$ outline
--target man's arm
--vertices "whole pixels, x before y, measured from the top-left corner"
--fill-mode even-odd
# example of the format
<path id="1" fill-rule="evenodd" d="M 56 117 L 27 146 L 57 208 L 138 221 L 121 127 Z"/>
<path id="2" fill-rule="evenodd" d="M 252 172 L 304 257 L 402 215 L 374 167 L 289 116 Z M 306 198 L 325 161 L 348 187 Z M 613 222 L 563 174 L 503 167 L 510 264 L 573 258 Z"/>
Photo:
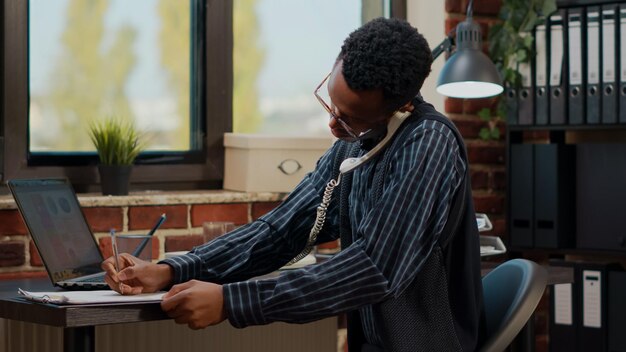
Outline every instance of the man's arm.
<path id="1" fill-rule="evenodd" d="M 286 273 L 277 278 L 228 284 L 223 286 L 224 302 L 228 318 L 235 327 L 268 323 L 273 321 L 306 322 L 352 310 L 365 305 L 379 302 L 390 296 L 399 295 L 415 276 L 435 245 L 446 221 L 452 196 L 460 181 L 461 169 L 465 166 L 459 163 L 458 147 L 450 130 L 424 129 L 394 157 L 395 164 L 381 198 L 355 229 L 357 241 L 325 263 Z"/>
<path id="2" fill-rule="evenodd" d="M 335 144 L 319 161 L 315 170 L 307 175 L 281 205 L 257 220 L 203 245 L 196 247 L 187 255 L 166 259 L 160 262 L 170 265 L 174 271 L 174 284 L 194 279 L 222 283 L 244 280 L 276 270 L 293 258 L 303 249 L 314 221 L 317 207 L 321 201 L 323 192 L 327 182 L 332 178 L 332 160 Z M 337 212 L 337 201 L 333 201 L 328 211 L 329 217 L 325 229 L 336 229 L 332 214 Z M 326 238 L 336 238 L 336 236 L 324 229 L 319 237 Z"/>

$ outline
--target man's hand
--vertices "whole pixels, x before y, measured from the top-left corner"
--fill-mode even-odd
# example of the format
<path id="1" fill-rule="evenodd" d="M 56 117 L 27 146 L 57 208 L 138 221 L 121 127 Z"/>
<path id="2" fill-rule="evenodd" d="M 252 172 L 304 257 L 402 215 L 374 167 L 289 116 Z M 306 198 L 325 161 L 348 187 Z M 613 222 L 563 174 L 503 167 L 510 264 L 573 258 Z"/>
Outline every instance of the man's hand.
<path id="1" fill-rule="evenodd" d="M 105 279 L 110 288 L 121 294 L 134 294 L 154 292 L 161 290 L 171 283 L 173 276 L 172 270 L 170 266 L 166 264 L 154 264 L 137 258 L 127 253 L 123 253 L 119 255 L 119 273 L 115 269 L 115 258 L 111 257 L 107 259 L 101 264 L 101 268 L 106 272 Z"/>
<path id="2" fill-rule="evenodd" d="M 179 324 L 186 324 L 192 329 L 201 329 L 211 325 L 218 324 L 226 319 L 223 301 L 223 295 L 222 286 L 216 284 L 194 280 L 173 286 L 171 290 L 163 296 L 161 306 L 164 311 Z"/>

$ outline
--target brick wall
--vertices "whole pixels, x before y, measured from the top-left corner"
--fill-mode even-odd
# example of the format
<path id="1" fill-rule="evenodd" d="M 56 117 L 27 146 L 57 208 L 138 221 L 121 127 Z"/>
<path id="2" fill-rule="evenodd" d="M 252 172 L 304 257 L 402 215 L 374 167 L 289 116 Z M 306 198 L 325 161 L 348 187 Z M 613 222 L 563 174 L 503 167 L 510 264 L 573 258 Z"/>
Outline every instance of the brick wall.
<path id="1" fill-rule="evenodd" d="M 479 99 L 464 99 L 446 98 L 444 107 L 446 115 L 453 120 L 465 139 L 467 146 L 476 212 L 487 213 L 492 221 L 494 226 L 492 233 L 506 238 L 505 213 L 506 179 L 505 164 L 505 126 L 501 122 L 498 126 L 501 132 L 501 139 L 497 141 L 484 141 L 479 138 L 479 130 L 487 125 L 475 114 L 483 108 L 496 109 L 497 98 Z M 480 24 L 482 30 L 484 46 L 486 48 L 487 38 L 489 27 L 498 21 L 496 16 L 500 8 L 501 0 L 483 0 L 474 2 L 474 20 Z M 447 13 L 445 22 L 444 33 L 450 32 L 459 22 L 464 20 L 468 0 L 446 0 L 445 7 Z"/>
<path id="2" fill-rule="evenodd" d="M 445 112 L 455 123 L 464 137 L 468 148 L 473 192 L 476 211 L 487 213 L 494 225 L 494 230 L 487 234 L 499 235 L 507 244 L 508 236 L 506 222 L 506 178 L 505 159 L 506 155 L 505 134 L 505 123 L 499 123 L 501 140 L 495 141 L 484 141 L 479 138 L 479 131 L 486 124 L 475 114 L 484 107 L 496 110 L 497 98 L 468 100 L 447 98 L 445 102 Z M 483 47 L 486 53 L 488 46 L 487 42 L 489 27 L 498 22 L 497 15 L 503 0 L 480 0 L 473 3 L 474 20 L 480 24 L 483 37 Z M 548 351 L 549 299 L 547 289 L 535 313 L 536 351 Z M 467 5 L 470 0 L 446 0 L 445 7 L 447 13 L 446 17 L 444 33 L 449 33 L 459 22 L 464 20 Z M 535 133 L 524 138 L 535 140 L 545 140 L 546 133 Z M 545 263 L 547 258 L 541 255 L 525 256 L 529 259 L 541 263 Z M 502 260 L 507 258 L 496 258 L 496 260 Z"/>
<path id="3" fill-rule="evenodd" d="M 84 214 L 95 236 L 103 256 L 107 257 L 112 254 L 110 238 L 108 232 L 111 227 L 122 233 L 139 234 L 148 232 L 162 213 L 167 214 L 167 219 L 154 236 L 152 249 L 153 259 L 163 258 L 163 252 L 187 250 L 204 242 L 202 234 L 202 224 L 206 221 L 228 221 L 238 225 L 246 224 L 264 214 L 279 204 L 280 195 L 276 194 L 271 201 L 257 201 L 218 203 L 197 203 L 197 198 L 185 204 L 184 199 L 177 204 L 157 205 L 160 197 L 154 197 L 155 205 L 145 204 L 135 205 L 93 206 L 83 206 Z M 0 279 L 11 279 L 29 277 L 46 276 L 41 259 L 33 242 L 27 234 L 27 229 L 17 210 L 5 204 L 5 208 L 0 209 Z"/>

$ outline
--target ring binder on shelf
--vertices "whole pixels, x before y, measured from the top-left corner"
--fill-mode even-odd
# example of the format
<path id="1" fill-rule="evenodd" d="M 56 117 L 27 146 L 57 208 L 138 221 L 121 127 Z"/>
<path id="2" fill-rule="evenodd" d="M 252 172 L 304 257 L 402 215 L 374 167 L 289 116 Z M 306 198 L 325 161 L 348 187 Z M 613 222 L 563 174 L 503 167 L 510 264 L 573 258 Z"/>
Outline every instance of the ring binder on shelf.
<path id="1" fill-rule="evenodd" d="M 600 14 L 600 10 L 598 6 L 587 7 L 587 42 L 586 51 L 587 75 L 586 88 L 587 92 L 586 99 L 586 122 L 589 124 L 595 124 L 600 123 L 601 109 L 600 78 Z"/>
<path id="2" fill-rule="evenodd" d="M 619 54 L 620 62 L 620 79 L 619 102 L 619 123 L 626 123 L 626 4 L 620 5 L 619 14 L 620 48 Z"/>
<path id="3" fill-rule="evenodd" d="M 617 114 L 616 71 L 616 53 L 619 53 L 616 49 L 617 26 L 616 15 L 617 11 L 615 5 L 602 6 L 602 24 L 601 28 L 602 46 L 602 116 L 601 122 L 606 124 L 617 123 Z"/>
<path id="4" fill-rule="evenodd" d="M 560 125 L 565 123 L 567 112 L 566 98 L 567 96 L 565 85 L 564 72 L 567 72 L 565 57 L 566 42 L 565 37 L 564 23 L 566 16 L 565 10 L 560 10 L 554 15 L 550 16 L 549 20 L 550 32 L 550 66 L 549 70 L 550 76 L 549 82 L 550 90 L 550 101 L 549 106 L 550 116 L 549 118 L 550 124 Z"/>
<path id="5" fill-rule="evenodd" d="M 569 124 L 582 124 L 584 120 L 585 106 L 585 98 L 583 80 L 583 52 L 582 29 L 583 8 L 568 10 L 568 37 L 569 79 L 569 96 L 568 100 L 569 120 Z"/>
<path id="6" fill-rule="evenodd" d="M 507 123 L 509 125 L 518 125 L 518 103 L 517 90 L 513 87 L 507 84 L 505 87 L 506 111 Z"/>
<path id="7" fill-rule="evenodd" d="M 535 65 L 535 124 L 540 125 L 545 125 L 548 123 L 549 111 L 548 88 L 548 62 L 547 31 L 545 25 L 538 25 L 535 30 L 535 44 L 536 48 Z"/>
<path id="8" fill-rule="evenodd" d="M 532 125 L 534 122 L 534 93 L 533 89 L 531 67 L 529 63 L 520 63 L 518 69 L 521 75 L 522 83 L 517 97 L 518 103 L 518 121 L 520 125 Z M 525 33 L 521 36 L 527 36 L 531 33 Z"/>

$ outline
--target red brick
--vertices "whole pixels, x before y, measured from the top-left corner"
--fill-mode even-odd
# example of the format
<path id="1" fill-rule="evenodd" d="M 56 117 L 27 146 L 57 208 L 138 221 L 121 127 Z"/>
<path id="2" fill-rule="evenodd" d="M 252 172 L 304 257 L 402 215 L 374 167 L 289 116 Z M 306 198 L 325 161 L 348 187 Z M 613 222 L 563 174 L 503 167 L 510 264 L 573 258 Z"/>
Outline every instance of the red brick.
<path id="1" fill-rule="evenodd" d="M 83 208 L 83 211 L 88 222 L 94 232 L 103 232 L 108 231 L 112 228 L 118 229 L 122 229 L 123 225 L 123 213 L 122 208 L 116 207 L 97 207 L 93 208 Z"/>
<path id="2" fill-rule="evenodd" d="M 453 122 L 465 140 L 466 139 L 475 139 L 479 137 L 479 133 L 481 129 L 485 126 L 485 123 L 477 118 L 452 118 Z"/>
<path id="3" fill-rule="evenodd" d="M 16 210 L 2 210 L 0 213 L 0 235 L 27 235 L 27 229 L 18 211 Z"/>
<path id="4" fill-rule="evenodd" d="M 493 171 L 492 176 L 492 181 L 490 187 L 490 188 L 494 190 L 505 190 L 507 186 L 507 176 L 505 171 Z"/>
<path id="5" fill-rule="evenodd" d="M 165 241 L 165 252 L 169 252 L 190 250 L 194 247 L 200 245 L 204 243 L 204 237 L 200 235 L 184 235 L 182 236 L 166 236 Z"/>
<path id="6" fill-rule="evenodd" d="M 166 213 L 167 218 L 160 228 L 164 229 L 173 228 L 187 228 L 187 205 L 174 205 L 170 206 L 151 206 L 131 207 L 129 210 L 129 230 L 135 230 L 144 229 L 148 230 L 152 228 L 158 220 L 162 213 Z"/>
<path id="7" fill-rule="evenodd" d="M 505 149 L 504 144 L 488 144 L 473 143 L 467 145 L 469 161 L 471 163 L 496 164 L 503 164 L 505 160 Z"/>
<path id="8" fill-rule="evenodd" d="M 25 272 L 23 271 L 19 271 L 21 272 L 16 272 L 0 273 L 0 280 L 12 280 L 30 278 L 38 278 L 47 277 L 47 272 L 43 271 L 29 271 Z"/>
<path id="9" fill-rule="evenodd" d="M 488 179 L 489 173 L 484 170 L 471 170 L 470 173 L 471 181 L 472 185 L 472 189 L 476 190 L 477 189 L 486 189 L 488 185 Z"/>
<path id="10" fill-rule="evenodd" d="M 191 206 L 191 219 L 192 227 L 197 227 L 202 226 L 202 223 L 206 221 L 231 221 L 237 225 L 241 225 L 248 222 L 248 203 L 235 203 L 231 204 L 204 204 Z"/>
<path id="11" fill-rule="evenodd" d="M 30 263 L 31 266 L 43 266 L 43 264 L 42 260 L 34 243 L 31 239 L 29 242 Z"/>
<path id="12" fill-rule="evenodd" d="M 484 98 L 480 99 L 464 99 L 463 104 L 463 112 L 466 114 L 471 114 L 475 115 L 479 111 L 485 108 L 494 109 L 498 99 L 496 98 Z M 477 115 L 475 119 L 480 119 Z"/>
<path id="13" fill-rule="evenodd" d="M 490 16 L 497 15 L 499 12 L 502 4 L 502 0 L 481 0 L 473 2 L 473 11 L 474 15 L 485 15 Z"/>
<path id="14" fill-rule="evenodd" d="M 503 236 L 507 234 L 507 230 L 506 221 L 504 218 L 499 219 L 495 218 L 494 219 L 490 219 L 492 223 L 493 227 L 493 229 L 491 232 L 495 235 L 499 236 Z"/>
<path id="15" fill-rule="evenodd" d="M 4 241 L 0 243 L 0 267 L 19 266 L 23 265 L 25 262 L 25 246 L 23 242 L 19 241 Z"/>
<path id="16" fill-rule="evenodd" d="M 445 34 L 446 34 L 450 33 L 454 38 L 456 35 L 455 29 L 459 22 L 460 23 L 464 19 L 453 17 L 447 17 L 445 21 Z"/>
<path id="17" fill-rule="evenodd" d="M 257 203 L 252 203 L 251 206 L 252 219 L 255 220 L 264 215 L 278 206 L 281 202 L 261 202 Z"/>
<path id="18" fill-rule="evenodd" d="M 451 113 L 462 114 L 463 112 L 463 99 L 446 97 L 444 101 L 444 108 L 446 113 Z"/>
<path id="19" fill-rule="evenodd" d="M 504 195 L 474 195 L 474 203 L 476 212 L 482 213 L 497 214 L 503 213 L 504 207 Z"/>
<path id="20" fill-rule="evenodd" d="M 99 239 L 99 247 L 103 257 L 108 258 L 112 256 L 113 254 L 110 237 L 103 237 Z M 152 239 L 152 259 L 158 259 L 160 254 L 159 245 L 160 242 L 159 237 L 155 236 Z"/>
<path id="21" fill-rule="evenodd" d="M 445 11 L 448 13 L 466 13 L 467 1 L 465 0 L 446 0 L 445 3 Z"/>

